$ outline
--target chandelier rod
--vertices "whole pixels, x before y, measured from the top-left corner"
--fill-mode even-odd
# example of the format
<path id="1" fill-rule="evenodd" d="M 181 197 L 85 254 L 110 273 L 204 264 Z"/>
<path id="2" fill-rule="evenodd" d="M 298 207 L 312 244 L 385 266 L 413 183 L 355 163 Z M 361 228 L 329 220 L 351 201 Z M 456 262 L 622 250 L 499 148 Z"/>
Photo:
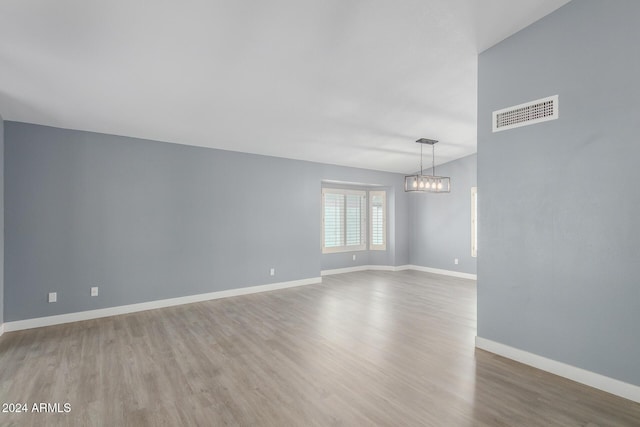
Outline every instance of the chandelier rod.
<path id="1" fill-rule="evenodd" d="M 432 144 L 432 176 L 436 176 L 435 169 L 435 144 Z"/>

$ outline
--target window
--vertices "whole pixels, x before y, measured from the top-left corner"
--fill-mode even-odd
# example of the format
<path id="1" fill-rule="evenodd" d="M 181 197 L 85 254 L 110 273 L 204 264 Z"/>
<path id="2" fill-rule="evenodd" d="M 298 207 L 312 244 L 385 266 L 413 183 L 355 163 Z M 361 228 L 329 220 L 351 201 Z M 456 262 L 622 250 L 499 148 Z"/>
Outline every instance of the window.
<path id="1" fill-rule="evenodd" d="M 370 205 L 370 216 L 371 220 L 370 225 L 370 250 L 386 250 L 386 191 L 369 191 Z"/>
<path id="2" fill-rule="evenodd" d="M 477 187 L 472 187 L 471 190 L 471 257 L 477 257 L 477 210 L 478 212 L 477 203 Z"/>
<path id="3" fill-rule="evenodd" d="M 366 246 L 366 192 L 362 191 L 338 189 L 322 189 L 323 235 L 322 249 L 324 253 L 365 250 Z"/>
<path id="4" fill-rule="evenodd" d="M 372 191 L 368 192 L 359 190 L 322 188 L 322 253 L 329 253 L 366 250 L 386 250 L 387 237 L 386 232 L 386 191 Z"/>

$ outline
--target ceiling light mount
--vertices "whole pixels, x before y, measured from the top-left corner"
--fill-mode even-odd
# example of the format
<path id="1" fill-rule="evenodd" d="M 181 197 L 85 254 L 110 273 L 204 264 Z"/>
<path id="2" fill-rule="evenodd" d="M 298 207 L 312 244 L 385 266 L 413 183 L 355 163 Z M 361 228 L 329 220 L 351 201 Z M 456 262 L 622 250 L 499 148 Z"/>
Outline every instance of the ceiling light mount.
<path id="1" fill-rule="evenodd" d="M 435 144 L 439 141 L 425 138 L 419 138 L 416 142 L 421 144 L 420 155 L 420 171 L 418 174 L 405 176 L 405 192 L 417 192 L 440 193 L 449 193 L 451 188 L 450 177 L 436 176 L 435 171 Z M 423 147 L 425 144 L 432 145 L 432 175 L 423 175 L 423 169 L 422 159 L 423 155 Z"/>

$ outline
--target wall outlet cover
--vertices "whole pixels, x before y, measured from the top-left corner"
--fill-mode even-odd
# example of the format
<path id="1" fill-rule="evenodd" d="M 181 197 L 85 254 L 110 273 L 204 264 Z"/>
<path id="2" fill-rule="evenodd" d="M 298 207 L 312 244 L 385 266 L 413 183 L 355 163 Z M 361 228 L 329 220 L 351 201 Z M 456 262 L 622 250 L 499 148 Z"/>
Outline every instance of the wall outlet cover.
<path id="1" fill-rule="evenodd" d="M 48 295 L 48 302 L 50 303 L 57 302 L 57 292 L 50 292 Z"/>

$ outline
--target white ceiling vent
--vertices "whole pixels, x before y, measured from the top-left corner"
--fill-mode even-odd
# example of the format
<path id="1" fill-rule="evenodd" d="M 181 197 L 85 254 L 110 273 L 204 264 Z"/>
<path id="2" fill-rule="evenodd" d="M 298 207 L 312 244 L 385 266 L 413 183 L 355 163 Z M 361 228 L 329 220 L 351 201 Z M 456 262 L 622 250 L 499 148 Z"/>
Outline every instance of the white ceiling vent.
<path id="1" fill-rule="evenodd" d="M 558 95 L 554 95 L 549 97 L 514 106 L 499 110 L 493 112 L 493 132 L 500 131 L 557 119 L 558 117 Z"/>

